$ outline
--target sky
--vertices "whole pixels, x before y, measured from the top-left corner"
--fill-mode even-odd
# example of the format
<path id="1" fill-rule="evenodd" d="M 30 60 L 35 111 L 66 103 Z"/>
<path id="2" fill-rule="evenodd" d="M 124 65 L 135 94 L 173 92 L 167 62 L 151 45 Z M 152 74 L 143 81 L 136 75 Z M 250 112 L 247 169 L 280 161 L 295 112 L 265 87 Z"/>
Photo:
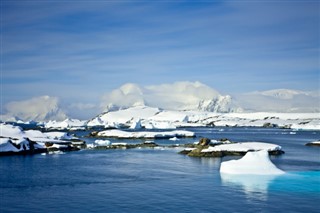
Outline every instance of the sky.
<path id="1" fill-rule="evenodd" d="M 82 110 L 91 115 L 101 103 L 107 93 L 127 83 L 133 83 L 143 86 L 158 85 L 180 81 L 200 82 L 213 88 L 223 94 L 238 94 L 283 88 L 306 91 L 320 91 L 320 1 L 297 1 L 293 0 L 265 1 L 248 0 L 238 1 L 128 1 L 83 0 L 55 1 L 1 0 L 1 114 L 5 114 L 12 102 L 47 96 L 57 98 L 61 106 L 69 113 Z"/>

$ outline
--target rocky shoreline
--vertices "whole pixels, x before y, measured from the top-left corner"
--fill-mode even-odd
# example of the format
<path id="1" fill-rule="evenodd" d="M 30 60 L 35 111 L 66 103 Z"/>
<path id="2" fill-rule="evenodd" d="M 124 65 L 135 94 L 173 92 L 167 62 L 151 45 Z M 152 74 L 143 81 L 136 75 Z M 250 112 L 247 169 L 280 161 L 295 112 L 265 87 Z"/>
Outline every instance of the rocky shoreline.
<path id="1" fill-rule="evenodd" d="M 187 148 L 178 153 L 183 154 L 192 157 L 214 157 L 235 156 L 244 156 L 247 152 L 251 151 L 255 151 L 259 150 L 258 148 L 254 150 L 255 149 L 250 149 L 241 151 L 235 150 L 214 150 L 210 151 L 210 148 L 224 144 L 241 144 L 239 143 L 235 143 L 231 142 L 228 140 L 224 139 L 213 144 L 212 144 L 210 139 L 206 138 L 200 138 L 199 142 L 196 144 L 191 144 L 187 145 Z M 280 148 L 275 148 L 277 149 L 268 150 L 269 155 L 280 155 L 286 153 Z"/>
<path id="2" fill-rule="evenodd" d="M 29 138 L 25 138 L 22 142 L 18 143 L 12 142 L 18 139 L 10 138 L 0 138 L 7 140 L 6 142 L 6 146 L 10 146 L 13 148 L 6 150 L 8 151 L 2 151 L 0 152 L 0 156 L 24 155 L 30 155 L 46 153 L 59 152 L 63 152 L 78 151 L 84 148 L 86 148 L 86 142 L 80 140 L 76 141 L 62 142 L 57 143 L 51 142 L 45 142 L 44 146 L 43 146 L 39 144 L 35 141 L 30 140 Z"/>

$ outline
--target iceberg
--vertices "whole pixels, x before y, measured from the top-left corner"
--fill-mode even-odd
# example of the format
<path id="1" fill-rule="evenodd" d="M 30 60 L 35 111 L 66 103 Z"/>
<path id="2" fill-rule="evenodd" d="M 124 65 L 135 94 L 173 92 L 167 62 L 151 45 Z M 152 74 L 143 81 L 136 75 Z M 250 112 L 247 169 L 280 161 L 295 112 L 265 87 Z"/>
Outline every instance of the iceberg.
<path id="1" fill-rule="evenodd" d="M 238 160 L 233 160 L 222 162 L 220 168 L 220 173 L 227 174 L 233 174 L 246 175 L 250 174 L 255 175 L 280 175 L 285 173 L 285 172 L 277 168 L 271 161 L 267 150 L 260 150 L 262 151 L 252 152 L 248 152 L 245 156 Z"/>

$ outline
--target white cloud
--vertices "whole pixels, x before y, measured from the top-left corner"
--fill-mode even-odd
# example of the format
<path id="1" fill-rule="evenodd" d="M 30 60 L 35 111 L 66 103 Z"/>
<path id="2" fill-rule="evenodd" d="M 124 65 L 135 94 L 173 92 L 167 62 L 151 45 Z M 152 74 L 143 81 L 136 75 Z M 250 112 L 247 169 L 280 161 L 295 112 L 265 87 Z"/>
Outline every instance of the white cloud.
<path id="1" fill-rule="evenodd" d="M 16 101 L 8 103 L 5 107 L 7 111 L 6 115 L 3 115 L 2 118 L 7 118 L 12 117 L 26 121 L 33 120 L 38 121 L 59 120 L 63 120 L 67 118 L 66 114 L 59 108 L 58 102 L 59 102 L 57 97 L 43 96 L 38 97 L 34 97 L 30 99 L 21 101 Z"/>
<path id="2" fill-rule="evenodd" d="M 217 100 L 225 97 L 221 95 L 217 91 L 211 88 L 206 85 L 199 82 L 191 82 L 185 81 L 183 82 L 176 82 L 172 84 L 166 84 L 146 86 L 143 87 L 136 84 L 129 83 L 124 85 L 119 88 L 112 91 L 104 95 L 101 107 L 105 109 L 110 109 L 110 107 L 117 107 L 115 108 L 124 107 L 129 107 L 135 105 L 145 105 L 153 107 L 159 107 L 159 108 L 175 110 L 198 109 L 201 101 L 208 100 Z"/>
<path id="3" fill-rule="evenodd" d="M 91 109 L 96 107 L 96 106 L 95 104 L 87 103 L 73 103 L 68 107 L 71 108 L 72 108 L 80 110 L 86 110 Z"/>
<path id="4" fill-rule="evenodd" d="M 74 103 L 73 103 L 64 107 L 68 115 L 72 118 L 82 119 L 85 120 L 90 119 L 97 115 L 99 113 L 101 113 L 101 110 L 97 104 L 90 103 L 86 103 L 76 102 Z"/>

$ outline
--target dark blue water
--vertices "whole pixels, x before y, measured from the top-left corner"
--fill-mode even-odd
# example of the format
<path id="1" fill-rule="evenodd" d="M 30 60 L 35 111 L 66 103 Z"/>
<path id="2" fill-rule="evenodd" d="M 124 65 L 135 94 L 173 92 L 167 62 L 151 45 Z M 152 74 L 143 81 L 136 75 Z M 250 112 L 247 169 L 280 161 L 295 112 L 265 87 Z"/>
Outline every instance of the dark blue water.
<path id="1" fill-rule="evenodd" d="M 209 137 L 213 139 L 226 138 L 236 141 L 261 141 L 275 143 L 281 145 L 286 153 L 279 157 L 272 157 L 272 161 L 280 168 L 288 173 L 281 176 L 233 176 L 219 175 L 220 162 L 232 158 L 193 158 L 177 154 L 178 149 L 140 149 L 96 151 L 88 150 L 63 154 L 24 156 L 9 156 L 0 158 L 0 212 L 320 212 L 320 148 L 303 146 L 306 143 L 320 138 L 320 132 L 308 131 L 300 131 L 292 133 L 288 130 L 270 129 L 263 129 L 227 128 L 223 130 L 208 128 L 191 129 L 201 136 Z M 162 140 L 157 142 L 163 144 L 183 143 L 195 141 L 198 138 L 175 141 Z"/>

